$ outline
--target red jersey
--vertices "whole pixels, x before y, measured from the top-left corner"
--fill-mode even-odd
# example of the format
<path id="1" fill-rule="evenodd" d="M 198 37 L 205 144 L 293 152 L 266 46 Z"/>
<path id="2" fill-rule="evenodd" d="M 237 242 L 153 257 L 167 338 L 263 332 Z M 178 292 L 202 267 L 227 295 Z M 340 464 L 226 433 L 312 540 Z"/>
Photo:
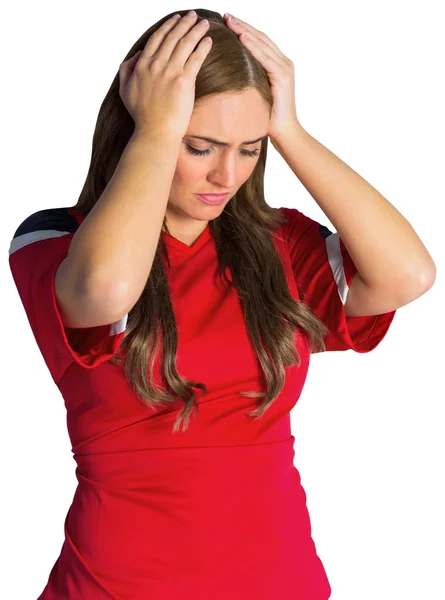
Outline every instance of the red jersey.
<path id="1" fill-rule="evenodd" d="M 262 400 L 238 395 L 242 391 L 262 390 L 262 369 L 247 334 L 240 300 L 236 291 L 223 288 L 217 276 L 217 254 L 209 225 L 191 247 L 162 230 L 171 265 L 167 273 L 178 330 L 177 371 L 188 379 L 205 383 L 208 393 L 196 390 L 199 411 L 186 432 L 172 433 L 173 424 L 184 405 L 181 400 L 164 408 L 150 409 L 131 392 L 122 368 L 108 362 L 117 352 L 125 335 L 127 316 L 109 325 L 80 329 L 64 327 L 55 295 L 54 277 L 83 218 L 71 208 L 41 210 L 27 218 L 16 231 L 10 246 L 10 268 L 37 344 L 65 403 L 78 484 L 64 523 L 65 540 L 39 600 L 327 600 L 332 590 L 311 535 L 311 525 L 299 472 L 293 463 L 295 439 L 291 431 L 290 413 L 301 394 L 309 366 L 310 350 L 307 336 L 299 332 L 295 342 L 302 364 L 286 368 L 286 383 L 280 395 L 257 422 L 246 415 Z M 385 336 L 396 311 L 374 316 L 346 317 L 344 307 L 349 287 L 356 268 L 339 236 L 294 208 L 282 208 L 288 220 L 274 237 L 293 298 L 304 300 L 331 331 L 324 338 L 327 351 L 352 350 L 365 353 L 376 347 Z M 162 386 L 162 371 L 158 356 L 154 382 Z"/>

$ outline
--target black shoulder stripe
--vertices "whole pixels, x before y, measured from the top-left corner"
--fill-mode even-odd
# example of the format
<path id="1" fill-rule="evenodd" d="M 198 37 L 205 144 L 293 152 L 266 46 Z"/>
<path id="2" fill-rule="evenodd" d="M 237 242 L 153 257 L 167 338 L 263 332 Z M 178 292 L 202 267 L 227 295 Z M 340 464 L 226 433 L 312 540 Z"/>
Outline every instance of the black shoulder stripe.
<path id="1" fill-rule="evenodd" d="M 67 208 L 55 208 L 38 211 L 26 218 L 20 225 L 14 234 L 10 247 L 9 254 L 29 244 L 43 239 L 47 239 L 64 235 L 71 233 L 75 233 L 79 225 L 74 215 L 70 214 Z"/>
<path id="2" fill-rule="evenodd" d="M 320 224 L 318 230 L 318 231 L 322 237 L 326 239 L 327 238 L 332 235 L 333 235 L 333 231 L 332 233 L 326 226 Z"/>
<path id="3" fill-rule="evenodd" d="M 70 233 L 74 233 L 78 228 L 78 224 L 74 216 L 68 213 L 67 208 L 55 208 L 53 209 L 47 209 L 36 212 L 25 219 L 16 231 L 13 237 L 15 238 L 18 236 L 29 233 L 44 230 L 49 230 L 62 231 Z"/>

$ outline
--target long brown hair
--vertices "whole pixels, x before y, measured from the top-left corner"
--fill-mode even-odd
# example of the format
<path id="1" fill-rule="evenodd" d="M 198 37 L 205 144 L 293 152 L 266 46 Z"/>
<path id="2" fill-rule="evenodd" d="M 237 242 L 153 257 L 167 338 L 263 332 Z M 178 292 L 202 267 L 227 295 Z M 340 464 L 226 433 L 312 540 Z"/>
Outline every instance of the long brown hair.
<path id="1" fill-rule="evenodd" d="M 302 363 L 295 346 L 296 328 L 307 334 L 313 352 L 326 351 L 323 339 L 328 330 L 304 302 L 295 300 L 290 293 L 284 269 L 271 235 L 286 219 L 279 209 L 267 205 L 264 196 L 264 179 L 267 151 L 267 138 L 263 143 L 257 163 L 251 175 L 232 198 L 219 217 L 208 223 L 216 245 L 220 281 L 236 288 L 242 304 L 246 327 L 263 371 L 268 392 L 240 392 L 241 396 L 264 397 L 262 403 L 247 415 L 255 419 L 260 418 L 280 393 L 285 383 L 284 367 Z M 182 431 L 188 430 L 190 416 L 199 410 L 192 387 L 207 391 L 205 384 L 184 379 L 176 369 L 177 329 L 163 257 L 168 257 L 164 241 L 161 234 L 149 277 L 140 298 L 128 314 L 127 327 L 119 352 L 109 361 L 113 364 L 122 364 L 121 352 L 125 354 L 125 375 L 133 391 L 140 400 L 152 408 L 176 402 L 179 396 L 186 404 L 174 424 L 172 432 L 177 432 L 184 419 Z M 266 71 L 230 30 L 219 13 L 197 8 L 198 19 L 207 18 L 211 24 L 207 32 L 213 39 L 212 47 L 197 76 L 195 86 L 195 102 L 211 94 L 257 89 L 272 109 L 273 99 Z M 107 185 L 134 130 L 134 122 L 119 96 L 119 76 L 118 72 L 100 108 L 93 139 L 91 162 L 84 186 L 74 210 L 85 216 L 91 211 Z M 173 394 L 155 385 L 153 379 L 155 357 L 160 349 L 159 328 L 162 328 L 163 375 Z M 143 49 L 150 36 L 175 13 L 170 13 L 148 29 L 131 48 L 124 61 Z M 228 266 L 232 276 L 232 283 L 224 272 Z M 168 230 L 165 216 L 163 227 Z M 147 379 L 147 365 L 151 375 Z M 189 11 L 176 11 L 182 15 Z"/>

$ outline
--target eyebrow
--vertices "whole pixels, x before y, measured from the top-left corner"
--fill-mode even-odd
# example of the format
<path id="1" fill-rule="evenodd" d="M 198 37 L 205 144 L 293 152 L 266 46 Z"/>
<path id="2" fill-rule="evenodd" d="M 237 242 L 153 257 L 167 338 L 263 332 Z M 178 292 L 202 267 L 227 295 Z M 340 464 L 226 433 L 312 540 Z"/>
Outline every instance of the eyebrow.
<path id="1" fill-rule="evenodd" d="M 190 134 L 185 137 L 203 140 L 220 146 L 229 146 L 230 144 L 226 142 L 219 141 L 209 137 L 190 135 Z M 241 143 L 241 145 L 248 145 L 256 143 L 256 142 L 265 140 L 268 136 L 267 133 L 266 135 L 254 140 L 246 141 Z"/>

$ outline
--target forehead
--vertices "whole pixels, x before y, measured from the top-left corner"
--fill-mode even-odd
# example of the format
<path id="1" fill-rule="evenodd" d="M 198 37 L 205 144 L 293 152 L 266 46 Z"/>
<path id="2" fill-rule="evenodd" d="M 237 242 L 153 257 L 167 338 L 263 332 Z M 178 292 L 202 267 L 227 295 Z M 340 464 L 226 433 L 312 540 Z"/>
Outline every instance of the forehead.
<path id="1" fill-rule="evenodd" d="M 206 136 L 215 140 L 236 144 L 240 144 L 245 141 L 258 139 L 267 132 L 270 113 L 270 107 L 256 89 L 240 92 L 222 93 L 206 97 L 196 102 L 186 135 Z"/>

